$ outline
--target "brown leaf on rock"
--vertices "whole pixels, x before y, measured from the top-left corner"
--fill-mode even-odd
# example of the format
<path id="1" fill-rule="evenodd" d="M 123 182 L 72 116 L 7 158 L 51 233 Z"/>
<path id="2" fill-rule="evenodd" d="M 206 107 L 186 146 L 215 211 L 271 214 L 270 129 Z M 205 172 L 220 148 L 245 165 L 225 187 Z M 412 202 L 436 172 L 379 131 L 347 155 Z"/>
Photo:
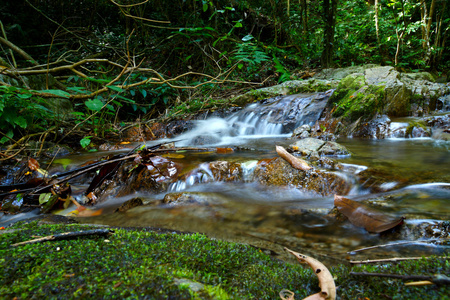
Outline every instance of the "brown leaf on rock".
<path id="1" fill-rule="evenodd" d="M 368 232 L 379 233 L 393 228 L 403 223 L 404 217 L 392 216 L 362 203 L 355 201 L 349 199 L 342 196 L 335 195 L 334 204 L 341 213 L 347 217 L 352 224 L 356 226 L 365 228 Z"/>
<path id="2" fill-rule="evenodd" d="M 30 170 L 35 171 L 39 169 L 40 167 L 39 163 L 36 159 L 32 158 L 29 158 L 28 161 L 28 166 Z"/>
<path id="3" fill-rule="evenodd" d="M 234 152 L 235 151 L 231 148 L 218 148 L 220 147 L 216 148 L 217 153 L 221 154 L 225 154 Z"/>

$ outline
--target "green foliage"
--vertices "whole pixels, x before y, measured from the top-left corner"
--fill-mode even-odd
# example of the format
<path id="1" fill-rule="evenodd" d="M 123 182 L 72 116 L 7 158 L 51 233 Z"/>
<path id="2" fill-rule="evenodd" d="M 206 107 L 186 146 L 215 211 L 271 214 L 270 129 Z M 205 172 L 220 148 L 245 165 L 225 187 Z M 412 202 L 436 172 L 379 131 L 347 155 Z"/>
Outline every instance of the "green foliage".
<path id="1" fill-rule="evenodd" d="M 23 132 L 23 130 L 29 130 L 33 131 L 46 129 L 46 127 L 55 121 L 55 116 L 53 112 L 44 106 L 45 100 L 39 97 L 33 95 L 31 91 L 22 88 L 0 85 L 0 125 L 1 131 L 5 133 L 8 137 L 12 138 L 19 132 Z M 10 140 L 6 137 L 1 137 L 0 142 L 2 145 Z"/>
<path id="2" fill-rule="evenodd" d="M 275 56 L 273 56 L 273 60 L 275 64 L 276 71 L 280 73 L 281 74 L 278 81 L 281 83 L 289 80 L 291 75 L 280 62 Z"/>

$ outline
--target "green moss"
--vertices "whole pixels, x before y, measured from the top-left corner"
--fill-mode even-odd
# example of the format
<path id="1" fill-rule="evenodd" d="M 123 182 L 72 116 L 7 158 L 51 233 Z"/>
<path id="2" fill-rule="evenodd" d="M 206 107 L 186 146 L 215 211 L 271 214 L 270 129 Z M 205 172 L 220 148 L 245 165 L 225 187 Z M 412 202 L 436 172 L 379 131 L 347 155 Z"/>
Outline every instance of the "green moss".
<path id="1" fill-rule="evenodd" d="M 18 298 L 23 299 L 158 299 L 279 299 L 278 293 L 283 289 L 294 291 L 298 300 L 319 291 L 317 278 L 311 270 L 298 264 L 291 264 L 271 258 L 256 248 L 246 245 L 210 239 L 201 234 L 179 234 L 171 233 L 161 234 L 145 229 L 117 229 L 108 239 L 95 237 L 31 244 L 14 247 L 11 244 L 31 239 L 35 237 L 70 231 L 75 231 L 95 228 L 94 226 L 70 224 L 48 225 L 33 222 L 28 224 L 21 223 L 14 226 L 12 230 L 0 234 L 0 296 L 4 299 Z M 372 278 L 359 278 L 351 276 L 349 266 L 338 266 L 331 269 L 339 288 L 338 293 L 342 299 L 356 299 L 361 296 L 375 299 L 382 294 L 395 299 L 402 295 L 409 299 L 442 297 L 448 292 L 445 288 L 435 287 L 405 288 L 401 281 Z M 404 262 L 388 267 L 360 266 L 355 271 L 375 271 L 405 274 L 446 273 L 450 271 L 450 263 L 437 259 L 415 262 Z"/>
<path id="2" fill-rule="evenodd" d="M 366 86 L 364 80 L 364 76 L 349 75 L 341 81 L 337 89 L 330 100 L 330 102 L 334 107 L 333 117 L 342 117 L 352 122 L 361 117 L 363 120 L 367 120 L 373 117 L 377 113 L 382 111 L 385 105 L 385 101 L 384 86 Z"/>
<path id="3" fill-rule="evenodd" d="M 422 120 L 420 121 L 411 121 L 409 122 L 405 132 L 405 136 L 407 137 L 411 137 L 412 136 L 412 132 L 414 128 L 421 128 L 425 130 L 427 130 L 428 129 L 424 121 Z"/>

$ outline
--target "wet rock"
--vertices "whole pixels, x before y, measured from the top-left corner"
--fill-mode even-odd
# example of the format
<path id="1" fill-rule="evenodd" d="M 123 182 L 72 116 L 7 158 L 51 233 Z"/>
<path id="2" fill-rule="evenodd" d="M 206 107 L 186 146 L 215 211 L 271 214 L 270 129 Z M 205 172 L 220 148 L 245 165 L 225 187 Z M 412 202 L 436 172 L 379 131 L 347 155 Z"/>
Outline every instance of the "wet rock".
<path id="1" fill-rule="evenodd" d="M 350 155 L 349 151 L 343 146 L 335 142 L 329 141 L 324 141 L 320 139 L 314 138 L 306 138 L 300 140 L 289 146 L 289 148 L 292 152 L 301 154 L 302 156 L 313 157 L 319 157 L 325 155 Z"/>
<path id="2" fill-rule="evenodd" d="M 289 146 L 289 149 L 295 153 L 299 153 L 303 156 L 309 156 L 314 152 L 318 153 L 319 149 L 325 145 L 325 141 L 320 140 L 315 138 L 306 138 L 301 140 L 300 140 Z"/>
<path id="3" fill-rule="evenodd" d="M 242 178 L 242 169 L 239 163 L 230 162 L 226 161 L 217 161 L 209 163 L 209 166 L 212 173 L 215 181 L 240 181 Z"/>
<path id="4" fill-rule="evenodd" d="M 166 194 L 162 202 L 165 204 L 176 205 L 194 204 L 205 205 L 209 205 L 211 200 L 211 197 L 209 197 L 200 193 L 186 192 L 182 192 L 184 193 L 172 193 Z"/>
<path id="5" fill-rule="evenodd" d="M 293 168 L 281 158 L 276 158 L 276 159 L 259 163 L 255 169 L 254 174 L 254 178 L 258 183 L 268 185 L 275 185 L 282 186 L 286 185 L 298 188 L 302 190 L 314 192 L 320 195 L 325 196 L 333 194 L 347 194 L 351 188 L 351 184 L 342 177 L 337 174 L 339 173 L 321 171 L 316 169 L 313 169 L 309 171 L 301 171 Z"/>
<path id="6" fill-rule="evenodd" d="M 358 121 L 357 124 L 348 128 L 352 128 L 352 131 L 345 132 L 347 135 L 351 135 L 352 137 L 363 138 L 368 138 L 383 139 L 389 136 L 389 132 L 391 120 L 387 115 L 381 115 L 376 117 L 368 122 L 362 122 Z"/>
<path id="7" fill-rule="evenodd" d="M 447 115 L 437 116 L 436 116 L 425 118 L 426 125 L 434 128 L 446 129 L 449 129 L 450 127 L 450 116 L 448 113 Z"/>
<path id="8" fill-rule="evenodd" d="M 436 110 L 443 111 L 441 112 L 446 112 L 450 111 L 450 94 L 448 94 L 438 98 L 436 104 Z"/>
<path id="9" fill-rule="evenodd" d="M 311 133 L 311 126 L 310 126 L 306 124 L 296 128 L 293 132 L 292 136 L 290 137 L 294 138 L 298 138 L 302 139 L 305 138 L 310 137 Z"/>
<path id="10" fill-rule="evenodd" d="M 119 187 L 116 196 L 124 196 L 140 191 L 155 193 L 166 191 L 168 187 L 176 178 L 178 174 L 178 166 L 172 161 L 166 158 L 158 156 L 149 157 L 150 162 L 143 162 L 138 165 L 134 162 L 127 162 L 121 167 L 114 181 L 118 183 Z"/>
<path id="11" fill-rule="evenodd" d="M 303 93 L 324 92 L 328 90 L 336 88 L 338 84 L 338 80 L 326 80 L 315 78 L 310 78 L 306 80 L 298 80 L 286 81 L 281 84 L 269 87 L 253 90 L 246 93 L 238 96 L 232 99 L 232 102 L 240 106 L 243 106 L 249 103 L 265 99 L 279 96 L 296 94 Z"/>
<path id="12" fill-rule="evenodd" d="M 395 239 L 415 241 L 422 239 L 435 239 L 434 244 L 438 244 L 447 243 L 450 236 L 450 222 L 448 221 L 429 220 L 413 221 L 409 222 L 408 218 L 403 225 L 397 230 L 395 232 L 389 233 L 391 239 Z"/>
<path id="13" fill-rule="evenodd" d="M 115 210 L 115 212 L 125 212 L 132 208 L 143 205 L 143 201 L 142 199 L 137 197 L 138 198 L 133 198 L 123 203 L 120 207 Z"/>
<path id="14" fill-rule="evenodd" d="M 390 66 L 369 68 L 364 70 L 364 74 L 358 73 L 351 74 L 341 80 L 338 87 L 329 102 L 329 107 L 333 107 L 333 117 L 341 117 L 346 125 L 357 122 L 359 124 L 342 128 L 348 136 L 348 127 L 354 127 L 355 130 L 356 125 L 364 124 L 370 121 L 378 114 L 383 115 L 387 115 L 391 117 L 412 116 L 422 115 L 436 109 L 438 98 L 450 93 L 450 89 L 447 85 L 436 83 L 432 80 L 432 76 L 427 73 L 417 75 L 417 74 L 400 73 Z M 373 134 L 363 132 L 357 135 L 372 137 L 382 133 L 372 132 Z M 377 119 L 375 123 L 380 122 Z"/>

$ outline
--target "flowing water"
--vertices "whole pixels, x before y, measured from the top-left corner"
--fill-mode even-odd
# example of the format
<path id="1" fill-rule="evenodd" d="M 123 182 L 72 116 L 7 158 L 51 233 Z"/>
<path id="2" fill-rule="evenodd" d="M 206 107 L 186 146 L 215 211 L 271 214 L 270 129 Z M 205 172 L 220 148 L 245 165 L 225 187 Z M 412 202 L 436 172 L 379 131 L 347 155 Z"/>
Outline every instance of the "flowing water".
<path id="1" fill-rule="evenodd" d="M 213 237 L 252 244 L 282 256 L 284 247 L 326 258 L 335 262 L 351 259 L 409 255 L 424 255 L 448 253 L 448 242 L 435 242 L 432 235 L 425 235 L 420 232 L 442 220 L 449 220 L 450 210 L 450 143 L 423 138 L 417 139 L 394 138 L 381 140 L 341 139 L 337 141 L 351 150 L 352 156 L 330 157 L 342 164 L 342 170 L 337 170 L 353 187 L 347 197 L 359 201 L 368 201 L 390 213 L 406 216 L 405 226 L 411 226 L 409 233 L 372 234 L 347 222 L 337 222 L 330 212 L 333 208 L 333 196 L 319 196 L 313 192 L 303 191 L 289 186 L 279 187 L 257 185 L 252 179 L 252 172 L 259 159 L 277 157 L 275 145 L 287 146 L 294 141 L 288 139 L 295 127 L 304 124 L 315 124 L 331 92 L 322 94 L 280 97 L 250 106 L 245 109 L 226 118 L 216 118 L 199 121 L 194 129 L 176 138 L 176 146 L 234 147 L 235 151 L 221 154 L 216 151 L 187 151 L 172 159 L 188 170 L 199 169 L 192 175 L 171 184 L 168 191 L 160 194 L 144 193 L 134 194 L 126 197 L 109 199 L 95 207 L 103 209 L 103 214 L 97 217 L 79 218 L 81 222 L 125 226 L 151 226 L 191 232 L 201 232 Z M 239 162 L 244 170 L 243 180 L 236 182 L 220 182 L 214 181 L 207 163 L 216 160 Z M 186 192 L 186 197 L 195 201 L 179 205 L 156 205 L 166 194 Z M 114 209 L 127 200 L 139 196 L 147 205 L 136 207 L 122 213 L 113 213 Z M 410 241 L 416 241 L 357 253 L 351 251 L 362 247 Z M 368 175 L 361 176 L 367 170 L 374 170 Z M 147 144 L 162 142 L 158 140 Z"/>

